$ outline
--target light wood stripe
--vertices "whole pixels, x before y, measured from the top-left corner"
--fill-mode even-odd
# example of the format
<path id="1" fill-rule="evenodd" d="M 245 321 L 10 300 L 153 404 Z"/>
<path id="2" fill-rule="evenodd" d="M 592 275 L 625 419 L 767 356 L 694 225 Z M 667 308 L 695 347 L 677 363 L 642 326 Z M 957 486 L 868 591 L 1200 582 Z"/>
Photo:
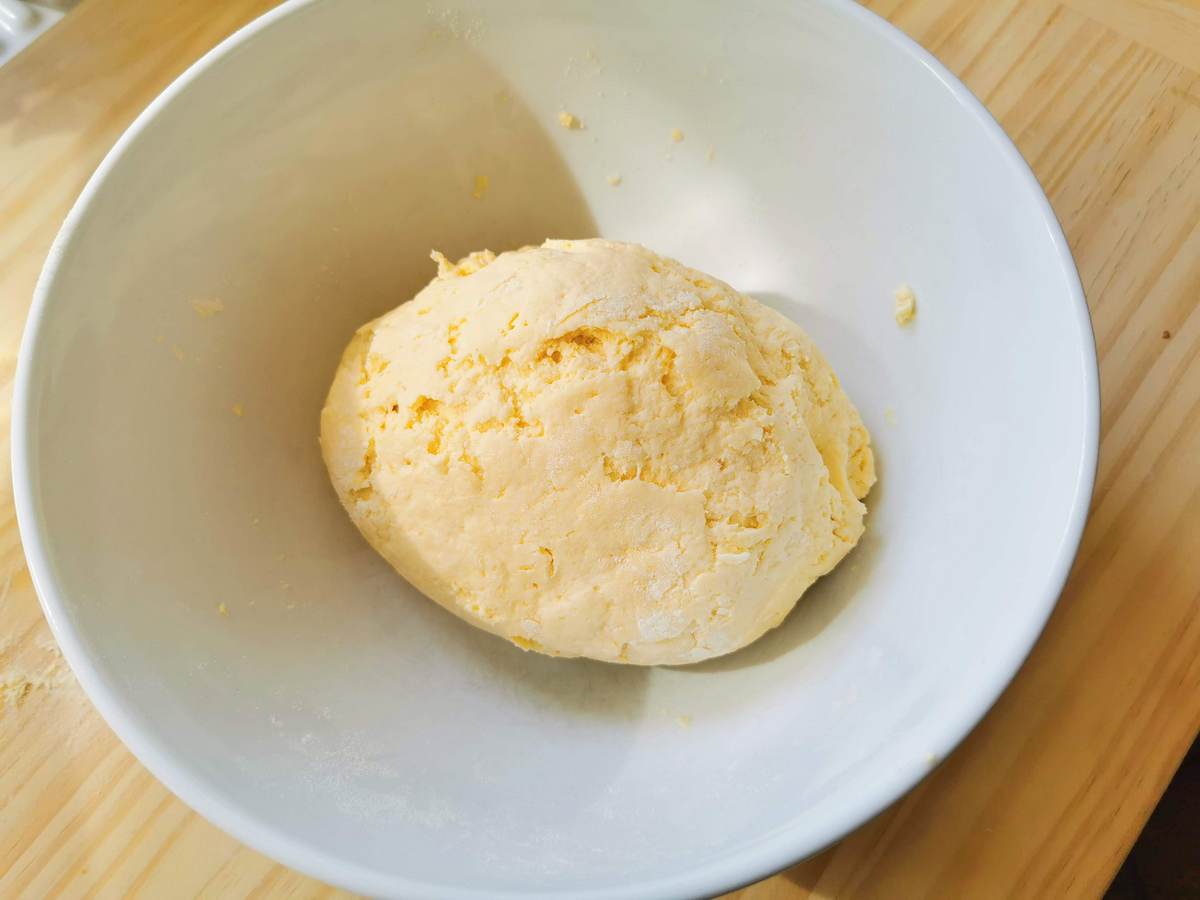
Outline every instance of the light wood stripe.
<path id="1" fill-rule="evenodd" d="M 1139 42 L 1156 53 L 1185 67 L 1200 71 L 1200 4 L 1186 0 L 1124 0 L 1118 3 L 1107 0 L 1065 0 L 1067 5 L 1112 30 Z"/>

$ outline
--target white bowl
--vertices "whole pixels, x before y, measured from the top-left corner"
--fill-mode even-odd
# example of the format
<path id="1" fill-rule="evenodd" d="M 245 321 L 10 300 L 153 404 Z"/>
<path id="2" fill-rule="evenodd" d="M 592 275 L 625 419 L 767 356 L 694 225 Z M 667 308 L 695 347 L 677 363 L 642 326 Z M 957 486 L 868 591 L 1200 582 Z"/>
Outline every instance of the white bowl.
<path id="1" fill-rule="evenodd" d="M 612 898 L 706 895 L 761 877 L 827 844 L 899 797 L 966 734 L 1014 674 L 1053 607 L 1081 533 L 1094 472 L 1098 416 L 1095 357 L 1086 308 L 1065 240 L 1034 178 L 996 124 L 936 60 L 852 3 L 527 3 L 500 9 L 481 0 L 444 12 L 416 3 L 292 0 L 243 30 L 200 61 L 148 108 L 105 159 L 68 218 L 43 272 L 22 351 L 14 420 L 15 495 L 28 559 L 45 611 L 75 673 L 110 724 L 152 772 L 206 817 L 254 847 L 321 879 L 371 894 L 461 898 L 547 894 Z M 594 233 L 645 243 L 767 300 L 801 323 L 826 351 L 875 435 L 880 469 L 864 544 L 773 633 L 737 655 L 689 668 L 639 669 L 529 655 L 457 620 L 408 588 L 361 540 L 333 497 L 317 449 L 318 412 L 337 357 L 355 326 L 408 297 L 432 274 L 431 246 L 453 254 Z M 917 289 L 918 320 L 901 330 L 892 319 L 892 290 L 903 281 Z M 224 312 L 203 318 L 192 307 L 216 299 Z M 583 130 L 561 128 L 559 110 L 579 116 Z M 477 174 L 490 179 L 483 198 L 472 197 Z"/>

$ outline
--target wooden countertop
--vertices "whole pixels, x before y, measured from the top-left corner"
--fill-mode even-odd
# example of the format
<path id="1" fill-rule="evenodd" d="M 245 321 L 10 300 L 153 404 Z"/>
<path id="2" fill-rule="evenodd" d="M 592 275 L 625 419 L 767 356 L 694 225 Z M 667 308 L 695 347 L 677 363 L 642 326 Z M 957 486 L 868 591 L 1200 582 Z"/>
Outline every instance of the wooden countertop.
<path id="1" fill-rule="evenodd" d="M 1014 683 L 967 742 L 907 798 L 820 856 L 732 896 L 741 898 L 1099 896 L 1110 881 L 1200 726 L 1200 262 L 1200 7 L 1195 0 L 875 0 L 868 4 L 932 50 L 980 96 L 1014 139 L 1044 185 L 1072 244 L 1092 311 L 1102 364 L 1102 450 L 1091 520 L 1070 582 L 1046 632 Z M 187 809 L 141 767 L 94 712 L 55 650 L 25 569 L 6 475 L 0 487 L 0 896 L 318 897 L 337 893 L 240 845 Z M 8 461 L 8 414 L 18 341 L 38 271 L 59 224 L 87 177 L 127 124 L 167 83 L 214 43 L 273 4 L 268 0 L 88 0 L 0 72 L 0 458 Z"/>

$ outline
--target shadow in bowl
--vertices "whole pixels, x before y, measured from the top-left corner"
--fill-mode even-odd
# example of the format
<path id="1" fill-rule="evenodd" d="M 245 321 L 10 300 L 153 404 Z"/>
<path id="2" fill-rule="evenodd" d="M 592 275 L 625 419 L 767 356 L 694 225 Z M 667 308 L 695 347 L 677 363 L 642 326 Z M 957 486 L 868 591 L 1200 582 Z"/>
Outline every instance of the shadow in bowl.
<path id="1" fill-rule="evenodd" d="M 529 704 L 552 716 L 562 715 L 592 720 L 633 722 L 644 708 L 644 696 L 652 670 L 646 667 L 622 665 L 585 659 L 563 659 L 521 650 L 500 639 L 455 619 L 451 638 L 461 649 L 462 658 L 470 658 L 474 668 L 509 695 L 514 703 Z"/>

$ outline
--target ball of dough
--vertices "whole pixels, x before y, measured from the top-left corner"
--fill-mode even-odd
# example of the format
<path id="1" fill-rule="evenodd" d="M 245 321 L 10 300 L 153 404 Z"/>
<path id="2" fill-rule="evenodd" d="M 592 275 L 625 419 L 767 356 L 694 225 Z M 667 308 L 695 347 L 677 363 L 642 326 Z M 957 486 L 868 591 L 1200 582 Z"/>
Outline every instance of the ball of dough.
<path id="1" fill-rule="evenodd" d="M 370 544 L 420 591 L 467 621 L 533 651 L 643 665 L 691 663 L 734 651 L 781 623 L 803 592 L 844 557 L 863 533 L 864 497 L 875 479 L 868 433 L 826 361 L 799 326 L 730 286 L 639 246 L 603 240 L 550 240 L 540 247 L 494 255 L 484 250 L 454 264 L 439 255 L 439 274 L 417 297 L 358 330 L 344 354 L 321 417 L 321 444 L 333 485 L 352 519 Z"/>

